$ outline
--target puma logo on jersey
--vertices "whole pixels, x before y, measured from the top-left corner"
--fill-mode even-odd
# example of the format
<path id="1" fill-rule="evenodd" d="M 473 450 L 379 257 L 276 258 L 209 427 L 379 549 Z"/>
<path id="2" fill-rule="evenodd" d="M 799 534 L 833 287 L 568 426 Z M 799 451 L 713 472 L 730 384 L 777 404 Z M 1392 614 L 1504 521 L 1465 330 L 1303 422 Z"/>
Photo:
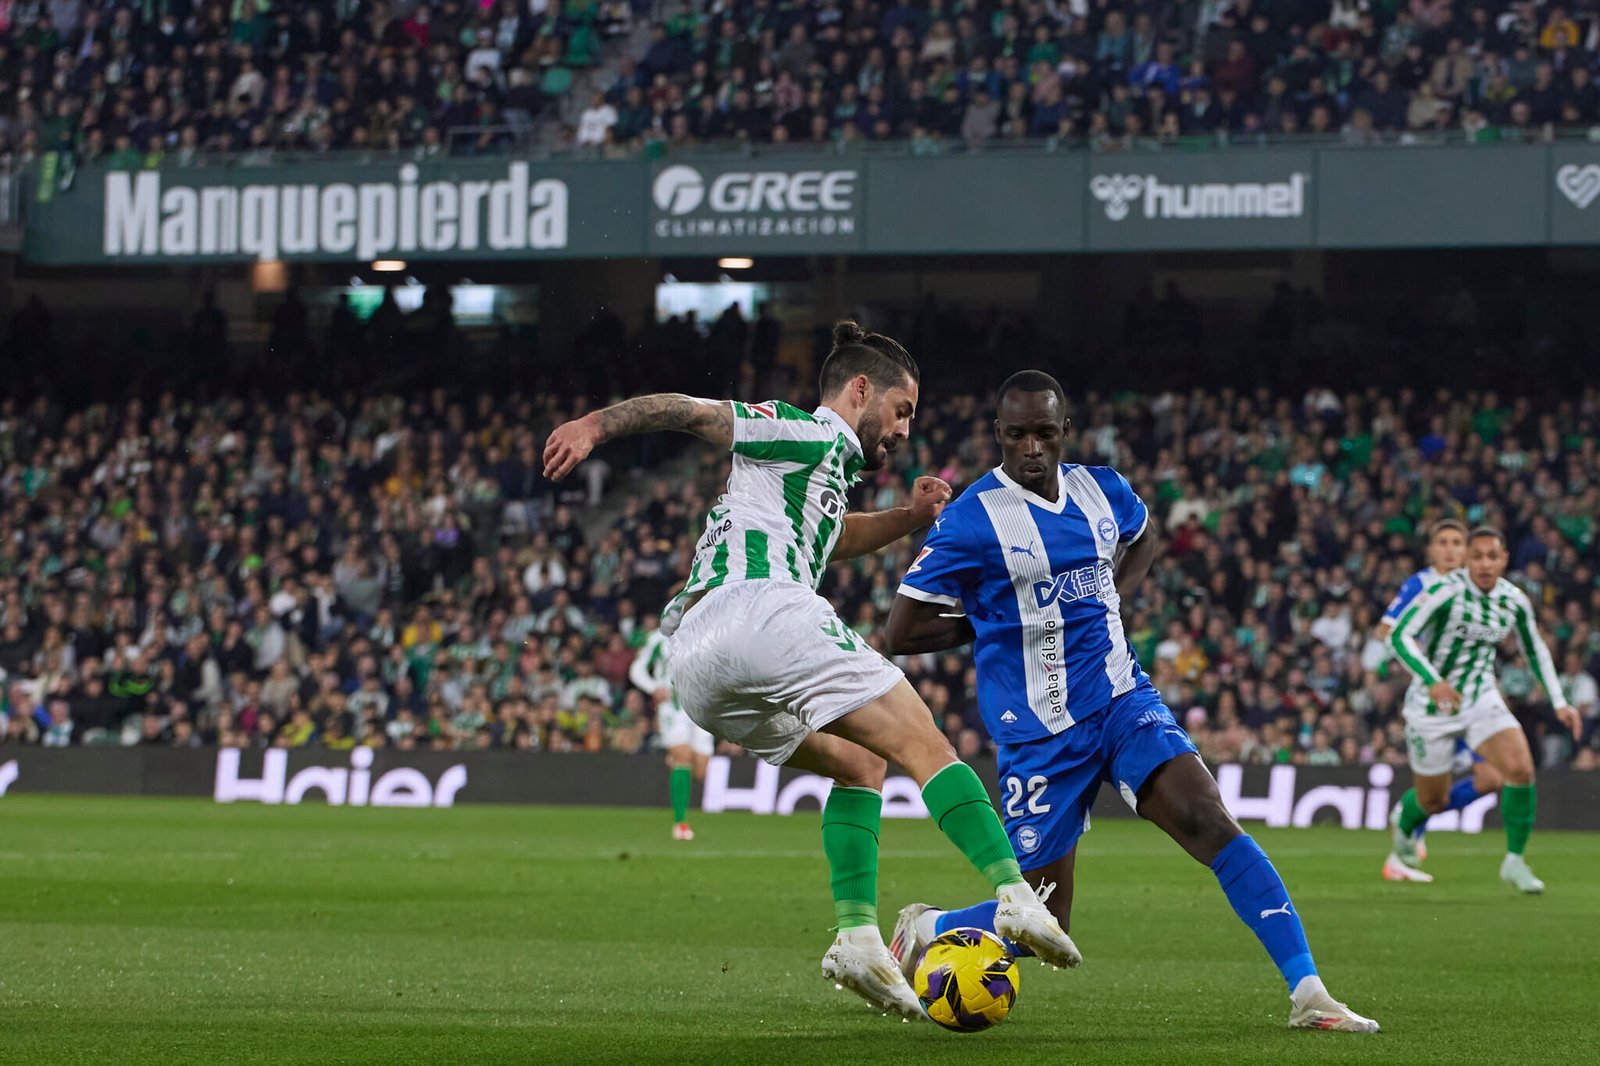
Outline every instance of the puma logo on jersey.
<path id="1" fill-rule="evenodd" d="M 1002 723 L 1011 724 L 1016 722 L 1019 718 L 1012 711 L 1008 709 L 1000 716 L 1000 720 Z"/>
<path id="2" fill-rule="evenodd" d="M 1025 555 L 1032 559 L 1036 560 L 1033 543 L 1031 541 L 1027 547 L 1014 546 L 1010 546 L 1009 553 L 1017 555 Z"/>
<path id="3" fill-rule="evenodd" d="M 1260 912 L 1260 919 L 1275 915 L 1291 916 L 1290 902 L 1286 901 L 1280 908 L 1274 909 L 1265 909 Z"/>

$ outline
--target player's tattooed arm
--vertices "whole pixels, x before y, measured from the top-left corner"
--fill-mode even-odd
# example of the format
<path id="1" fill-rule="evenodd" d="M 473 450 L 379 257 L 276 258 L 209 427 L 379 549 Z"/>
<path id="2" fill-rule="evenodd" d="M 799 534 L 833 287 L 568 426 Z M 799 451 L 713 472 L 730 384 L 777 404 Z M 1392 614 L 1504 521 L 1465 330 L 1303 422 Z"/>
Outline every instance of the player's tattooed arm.
<path id="1" fill-rule="evenodd" d="M 1160 531 L 1158 522 L 1153 514 L 1148 516 L 1144 530 L 1124 551 L 1115 571 L 1114 582 L 1120 599 L 1125 603 L 1129 601 L 1147 575 L 1160 545 Z"/>
<path id="2" fill-rule="evenodd" d="M 725 448 L 732 447 L 734 416 L 730 402 L 697 398 L 675 393 L 662 393 L 634 397 L 559 426 L 550 435 L 544 449 L 544 475 L 551 480 L 560 480 L 586 459 L 598 444 L 623 436 L 663 430 L 687 432 Z"/>
<path id="3" fill-rule="evenodd" d="M 913 599 L 904 595 L 897 595 L 892 605 L 886 629 L 885 639 L 890 655 L 907 655 L 942 651 L 971 643 L 975 638 L 973 627 L 965 615 L 958 613 L 960 608 Z"/>

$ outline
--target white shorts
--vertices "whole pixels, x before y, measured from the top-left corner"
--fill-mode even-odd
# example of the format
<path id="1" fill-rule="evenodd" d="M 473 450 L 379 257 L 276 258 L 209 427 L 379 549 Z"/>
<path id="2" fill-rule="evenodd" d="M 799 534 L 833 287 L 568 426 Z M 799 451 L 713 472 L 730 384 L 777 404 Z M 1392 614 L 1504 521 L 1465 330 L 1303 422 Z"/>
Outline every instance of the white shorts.
<path id="1" fill-rule="evenodd" d="M 1508 729 L 1520 730 L 1520 726 L 1497 689 L 1491 687 L 1452 715 L 1427 714 L 1429 697 L 1426 689 L 1414 685 L 1407 691 L 1403 713 L 1405 722 L 1410 764 L 1415 773 L 1427 776 L 1449 775 L 1457 764 L 1457 740 L 1463 741 L 1474 752 L 1490 737 Z"/>
<path id="2" fill-rule="evenodd" d="M 700 727 L 676 704 L 669 701 L 659 706 L 657 713 L 657 733 L 664 750 L 687 745 L 695 753 L 708 756 L 714 753 L 715 739 L 708 731 Z"/>
<path id="3" fill-rule="evenodd" d="M 783 765 L 808 734 L 879 698 L 904 679 L 902 672 L 848 629 L 825 599 L 800 584 L 777 581 L 746 581 L 715 588 L 686 613 L 669 643 L 676 700 L 694 721 L 719 738 L 733 742 L 771 764 Z"/>

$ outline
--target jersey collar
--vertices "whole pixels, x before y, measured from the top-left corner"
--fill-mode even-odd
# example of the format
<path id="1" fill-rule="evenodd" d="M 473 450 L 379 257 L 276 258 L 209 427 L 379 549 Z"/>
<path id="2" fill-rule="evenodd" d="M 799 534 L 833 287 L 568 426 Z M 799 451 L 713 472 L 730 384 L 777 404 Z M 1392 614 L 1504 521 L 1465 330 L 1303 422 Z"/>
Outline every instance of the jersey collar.
<path id="1" fill-rule="evenodd" d="M 853 449 L 856 456 L 863 456 L 864 453 L 857 434 L 838 413 L 826 405 L 821 405 L 814 411 L 814 415 L 832 423 L 846 439 Z"/>
<path id="2" fill-rule="evenodd" d="M 1053 502 L 1022 486 L 1007 475 L 1001 466 L 995 467 L 992 472 L 1002 485 L 1028 502 L 1054 514 L 1061 514 L 1069 500 L 1063 467 L 1057 463 L 1058 491 L 1057 499 Z"/>

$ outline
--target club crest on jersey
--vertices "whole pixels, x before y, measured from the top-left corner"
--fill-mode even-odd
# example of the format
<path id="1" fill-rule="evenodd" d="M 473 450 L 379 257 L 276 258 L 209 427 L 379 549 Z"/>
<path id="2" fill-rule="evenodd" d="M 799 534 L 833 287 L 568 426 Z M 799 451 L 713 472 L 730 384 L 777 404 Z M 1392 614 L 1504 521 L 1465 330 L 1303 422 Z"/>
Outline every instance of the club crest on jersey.
<path id="1" fill-rule="evenodd" d="M 909 573 L 915 573 L 920 571 L 922 562 L 930 555 L 933 549 L 929 547 L 923 547 L 907 571 Z"/>
<path id="2" fill-rule="evenodd" d="M 1099 594 L 1101 590 L 1099 566 L 1091 565 L 1056 574 L 1048 581 L 1043 580 L 1035 582 L 1032 587 L 1037 607 L 1042 610 L 1054 604 L 1072 602 Z"/>
<path id="3" fill-rule="evenodd" d="M 1108 517 L 1103 517 L 1096 523 L 1096 531 L 1101 540 L 1107 543 L 1114 542 L 1116 535 L 1116 527 L 1114 522 Z"/>

